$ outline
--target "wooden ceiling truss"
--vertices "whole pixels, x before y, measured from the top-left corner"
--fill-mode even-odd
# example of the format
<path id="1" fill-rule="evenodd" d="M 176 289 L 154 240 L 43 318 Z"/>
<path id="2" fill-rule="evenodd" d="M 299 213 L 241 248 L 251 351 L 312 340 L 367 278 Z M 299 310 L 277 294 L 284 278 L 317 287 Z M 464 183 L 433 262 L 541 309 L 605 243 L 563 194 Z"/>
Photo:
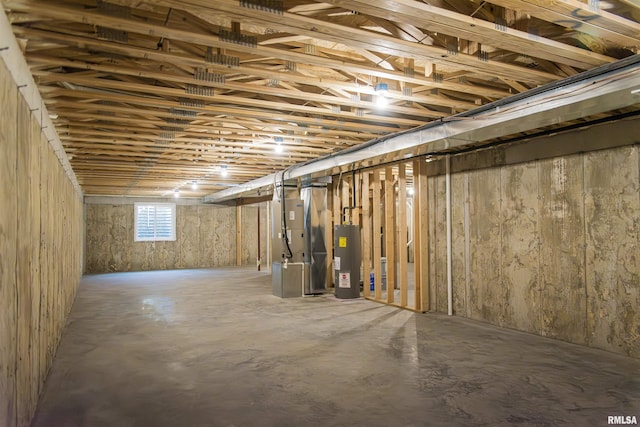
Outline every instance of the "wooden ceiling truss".
<path id="1" fill-rule="evenodd" d="M 179 188 L 191 196 L 201 196 L 398 131 L 402 131 L 467 110 L 635 54 L 640 44 L 640 9 L 636 1 L 620 0 L 581 2 L 577 0 L 432 0 L 329 0 L 322 2 L 303 0 L 59 0 L 1 0 L 8 15 L 85 195 L 164 196 Z M 387 88 L 384 108 L 378 103 L 382 88 Z M 197 191 L 189 188 L 193 181 L 200 183 Z"/>

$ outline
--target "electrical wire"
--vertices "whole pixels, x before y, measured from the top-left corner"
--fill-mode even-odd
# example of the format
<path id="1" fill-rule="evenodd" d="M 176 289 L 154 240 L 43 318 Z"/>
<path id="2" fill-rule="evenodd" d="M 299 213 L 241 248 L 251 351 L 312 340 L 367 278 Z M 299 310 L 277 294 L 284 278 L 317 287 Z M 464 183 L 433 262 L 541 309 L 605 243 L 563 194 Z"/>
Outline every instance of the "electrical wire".
<path id="1" fill-rule="evenodd" d="M 285 258 L 289 259 L 293 258 L 293 254 L 290 245 L 287 232 L 286 214 L 286 210 L 284 177 L 286 169 L 281 173 L 281 184 L 282 192 L 281 199 L 282 213 L 283 237 L 288 254 L 285 254 Z"/>

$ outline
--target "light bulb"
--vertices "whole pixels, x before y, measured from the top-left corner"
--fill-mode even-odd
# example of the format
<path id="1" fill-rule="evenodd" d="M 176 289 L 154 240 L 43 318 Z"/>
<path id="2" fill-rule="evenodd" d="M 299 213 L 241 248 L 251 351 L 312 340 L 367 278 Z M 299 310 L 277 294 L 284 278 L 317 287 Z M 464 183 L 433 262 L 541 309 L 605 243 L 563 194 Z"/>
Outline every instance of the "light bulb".
<path id="1" fill-rule="evenodd" d="M 180 190 L 176 189 L 174 192 L 174 196 L 175 198 L 179 198 L 180 196 Z"/>
<path id="2" fill-rule="evenodd" d="M 193 190 L 197 190 L 198 189 L 198 185 L 196 181 L 193 181 L 192 185 L 191 186 L 191 187 Z"/>
<path id="3" fill-rule="evenodd" d="M 389 103 L 389 101 L 387 97 L 382 94 L 376 96 L 376 105 L 379 107 L 386 107 Z"/>

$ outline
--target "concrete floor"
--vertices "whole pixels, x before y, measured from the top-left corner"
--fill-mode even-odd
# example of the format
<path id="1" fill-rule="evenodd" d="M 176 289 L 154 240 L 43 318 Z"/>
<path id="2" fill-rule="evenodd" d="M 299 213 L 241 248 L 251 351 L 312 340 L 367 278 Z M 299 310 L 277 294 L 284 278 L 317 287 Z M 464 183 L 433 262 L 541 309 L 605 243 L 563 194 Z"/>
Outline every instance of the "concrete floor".
<path id="1" fill-rule="evenodd" d="M 243 268 L 104 274 L 84 277 L 32 426 L 121 426 L 484 426 L 606 426 L 608 415 L 634 415 L 640 419 L 640 360 L 465 320 L 438 315 L 422 315 L 364 300 L 336 300 L 333 296 L 281 299 L 271 296 L 270 274 Z"/>

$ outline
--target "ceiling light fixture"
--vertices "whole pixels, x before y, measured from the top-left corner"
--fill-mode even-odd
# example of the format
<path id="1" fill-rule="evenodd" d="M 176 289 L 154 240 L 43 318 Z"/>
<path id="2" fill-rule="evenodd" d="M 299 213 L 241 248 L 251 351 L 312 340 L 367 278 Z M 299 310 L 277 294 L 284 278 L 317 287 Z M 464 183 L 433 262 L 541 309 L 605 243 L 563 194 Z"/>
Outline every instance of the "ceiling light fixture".
<path id="1" fill-rule="evenodd" d="M 222 177 L 226 177 L 228 176 L 228 172 L 227 167 L 228 166 L 225 165 L 221 166 L 221 171 L 220 173 Z"/>
<path id="2" fill-rule="evenodd" d="M 180 196 L 180 191 L 181 190 L 178 189 L 174 190 L 174 196 L 175 198 L 179 198 Z"/>
<path id="3" fill-rule="evenodd" d="M 376 98 L 376 105 L 381 108 L 382 108 L 386 107 L 389 103 L 389 101 L 387 97 L 383 95 L 378 95 Z"/>
<path id="4" fill-rule="evenodd" d="M 198 189 L 198 185 L 197 181 L 194 180 L 192 183 L 191 187 L 193 190 L 197 190 Z"/>
<path id="5" fill-rule="evenodd" d="M 278 136 L 279 137 L 274 137 L 274 140 L 276 144 L 275 151 L 278 155 L 279 154 L 283 153 L 284 149 L 282 145 L 280 144 L 283 142 L 283 138 Z"/>
<path id="6" fill-rule="evenodd" d="M 374 89 L 377 94 L 380 95 L 386 95 L 388 92 L 388 84 L 386 83 L 377 83 Z"/>
<path id="7" fill-rule="evenodd" d="M 383 107 L 387 106 L 389 102 L 387 97 L 388 91 L 388 84 L 386 83 L 377 83 L 374 89 L 376 94 L 376 103 L 378 107 Z"/>

